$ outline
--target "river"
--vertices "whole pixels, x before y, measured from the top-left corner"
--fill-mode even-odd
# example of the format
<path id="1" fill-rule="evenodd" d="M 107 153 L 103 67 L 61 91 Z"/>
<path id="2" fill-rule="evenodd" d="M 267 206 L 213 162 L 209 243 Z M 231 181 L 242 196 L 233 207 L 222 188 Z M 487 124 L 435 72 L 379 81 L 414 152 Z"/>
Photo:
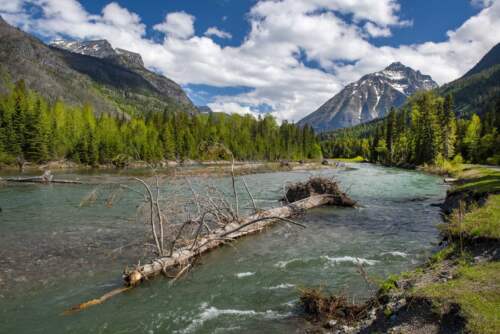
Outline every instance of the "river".
<path id="1" fill-rule="evenodd" d="M 281 224 L 260 234 L 248 237 L 206 255 L 188 275 L 172 286 L 160 277 L 114 298 L 103 304 L 70 316 L 60 315 L 64 310 L 73 305 L 101 295 L 120 285 L 121 272 L 124 267 L 146 259 L 141 246 L 118 248 L 133 243 L 144 234 L 145 227 L 135 222 L 138 197 L 132 193 L 122 192 L 111 209 L 106 207 L 103 195 L 93 205 L 80 207 L 80 201 L 96 186 L 86 185 L 39 185 L 27 184 L 0 186 L 0 333 L 298 333 L 307 325 L 298 315 L 299 309 L 297 304 L 301 287 L 320 286 L 327 291 L 345 293 L 358 302 L 373 293 L 357 271 L 357 263 L 361 261 L 370 276 L 381 278 L 413 268 L 424 261 L 438 242 L 437 224 L 441 222 L 439 208 L 431 204 L 443 201 L 446 189 L 439 178 L 414 171 L 363 164 L 356 164 L 345 170 L 330 169 L 311 172 L 299 171 L 255 174 L 246 176 L 246 180 L 259 205 L 264 208 L 278 205 L 284 183 L 305 180 L 313 174 L 332 175 L 361 206 L 356 209 L 325 207 L 312 210 L 298 220 L 308 228 L 300 229 Z M 111 182 L 131 183 L 127 174 L 93 173 L 66 173 L 56 176 L 100 184 Z M 191 196 L 189 191 L 178 178 L 163 186 L 167 196 Z M 227 177 L 213 177 L 209 180 L 226 189 L 230 185 Z M 208 180 L 193 178 L 195 186 Z"/>

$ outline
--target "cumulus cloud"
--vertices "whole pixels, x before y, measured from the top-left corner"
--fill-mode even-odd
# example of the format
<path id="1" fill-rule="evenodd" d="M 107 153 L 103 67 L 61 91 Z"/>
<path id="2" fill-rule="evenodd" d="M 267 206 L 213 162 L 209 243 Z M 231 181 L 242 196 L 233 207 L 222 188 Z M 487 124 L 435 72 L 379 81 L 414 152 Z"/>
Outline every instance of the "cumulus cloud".
<path id="1" fill-rule="evenodd" d="M 195 17 L 184 12 L 176 12 L 167 14 L 163 23 L 155 25 L 153 28 L 158 31 L 165 33 L 169 36 L 177 38 L 186 39 L 194 35 L 194 23 Z"/>
<path id="2" fill-rule="evenodd" d="M 67 37 L 78 39 L 106 38 L 114 46 L 140 53 L 147 66 L 166 75 L 181 84 L 202 84 L 220 87 L 251 87 L 242 94 L 216 96 L 210 105 L 213 110 L 218 111 L 256 114 L 262 105 L 269 106 L 278 119 L 298 120 L 316 109 L 348 83 L 359 79 L 362 75 L 382 69 L 395 60 L 433 76 L 438 83 L 445 83 L 462 75 L 499 41 L 500 23 L 500 1 L 493 2 L 454 30 L 448 32 L 446 41 L 397 46 L 374 46 L 369 37 L 388 37 L 393 29 L 399 29 L 409 23 L 399 17 L 400 7 L 396 0 L 337 0 L 301 0 L 257 1 L 246 16 L 251 29 L 239 46 L 222 46 L 209 37 L 224 31 L 208 29 L 203 36 L 195 35 L 195 17 L 185 12 L 170 13 L 153 28 L 165 34 L 161 43 L 147 37 L 146 28 L 139 16 L 116 3 L 107 4 L 99 15 L 91 15 L 75 0 L 33 0 L 15 1 L 16 5 L 0 0 L 0 12 L 9 22 L 48 38 Z M 34 15 L 23 7 L 27 3 L 39 7 L 39 14 Z M 353 19 L 347 22 L 345 15 Z"/>
<path id="3" fill-rule="evenodd" d="M 203 34 L 206 36 L 215 36 L 224 39 L 231 39 L 232 37 L 233 36 L 229 33 L 221 30 L 216 27 L 209 27 L 205 33 Z"/>

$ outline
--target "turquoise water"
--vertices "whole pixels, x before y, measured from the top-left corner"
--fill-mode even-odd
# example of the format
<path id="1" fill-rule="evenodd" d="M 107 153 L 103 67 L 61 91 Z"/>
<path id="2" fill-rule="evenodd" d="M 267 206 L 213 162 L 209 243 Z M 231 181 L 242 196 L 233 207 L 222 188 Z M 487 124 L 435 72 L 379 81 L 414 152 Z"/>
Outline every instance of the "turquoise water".
<path id="1" fill-rule="evenodd" d="M 120 285 L 121 272 L 125 266 L 147 260 L 147 252 L 136 243 L 144 237 L 145 226 L 135 222 L 138 197 L 132 193 L 123 192 L 112 208 L 105 208 L 103 196 L 99 196 L 95 204 L 88 207 L 79 207 L 80 200 L 95 186 L 69 185 L 21 185 L 0 187 L 0 322 L 0 333 L 273 333 L 300 332 L 306 324 L 300 319 L 297 304 L 300 287 L 323 286 L 325 290 L 346 293 L 357 302 L 373 293 L 357 272 L 357 262 L 362 262 L 370 275 L 381 278 L 414 267 L 426 259 L 438 240 L 436 226 L 440 221 L 439 209 L 431 204 L 443 200 L 446 189 L 439 178 L 412 171 L 361 164 L 350 170 L 324 170 L 317 172 L 284 172 L 249 175 L 245 178 L 260 207 L 278 206 L 284 183 L 307 179 L 311 175 L 322 174 L 335 177 L 361 206 L 357 209 L 324 207 L 312 210 L 298 220 L 308 226 L 303 230 L 280 224 L 264 233 L 245 238 L 204 256 L 198 266 L 172 287 L 163 277 L 150 281 L 103 304 L 71 316 L 59 315 L 69 306 L 97 297 Z M 92 183 L 130 182 L 127 175 L 85 174 L 59 175 L 65 178 L 77 178 Z M 167 196 L 191 196 L 181 179 L 168 181 L 164 188 Z M 230 182 L 227 178 L 211 177 L 209 181 L 226 190 Z M 207 182 L 207 179 L 193 179 L 195 186 Z M 106 187 L 101 185 L 101 194 L 107 193 Z M 117 247 L 131 245 L 122 249 Z"/>

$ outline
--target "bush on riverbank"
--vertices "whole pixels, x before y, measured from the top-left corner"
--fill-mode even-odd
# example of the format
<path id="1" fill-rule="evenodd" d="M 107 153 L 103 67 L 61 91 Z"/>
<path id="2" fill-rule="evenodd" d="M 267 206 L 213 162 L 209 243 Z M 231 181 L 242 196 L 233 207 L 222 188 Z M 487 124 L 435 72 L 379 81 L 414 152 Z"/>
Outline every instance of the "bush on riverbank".
<path id="1" fill-rule="evenodd" d="M 476 206 L 467 213 L 463 215 L 456 211 L 453 215 L 448 225 L 446 223 L 445 231 L 455 237 L 474 238 L 500 239 L 500 195 L 490 195 L 484 206 L 480 207 Z"/>

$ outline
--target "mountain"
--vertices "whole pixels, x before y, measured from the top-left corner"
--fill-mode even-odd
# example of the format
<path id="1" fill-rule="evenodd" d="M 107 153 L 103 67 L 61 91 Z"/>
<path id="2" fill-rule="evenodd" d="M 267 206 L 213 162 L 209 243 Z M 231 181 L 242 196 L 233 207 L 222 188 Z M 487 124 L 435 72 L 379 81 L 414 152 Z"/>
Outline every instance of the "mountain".
<path id="1" fill-rule="evenodd" d="M 462 77 L 463 78 L 469 77 L 475 74 L 479 73 L 496 65 L 500 64 L 500 43 L 499 43 L 491 49 L 477 64 Z"/>
<path id="2" fill-rule="evenodd" d="M 495 46 L 470 70 L 462 77 L 443 86 L 438 90 L 439 94 L 443 96 L 453 94 L 456 114 L 460 117 L 467 117 L 472 113 L 482 114 L 494 107 L 495 102 L 500 101 L 500 43 Z"/>
<path id="3" fill-rule="evenodd" d="M 384 116 L 391 107 L 399 107 L 404 103 L 407 97 L 417 91 L 434 89 L 438 86 L 430 76 L 422 74 L 396 61 L 383 70 L 363 76 L 359 81 L 350 84 L 314 112 L 310 114 L 298 122 L 299 125 L 309 124 L 318 132 L 323 132 L 365 123 Z"/>
<path id="4" fill-rule="evenodd" d="M 146 111 L 184 110 L 195 114 L 196 109 L 179 85 L 167 78 L 146 69 L 139 54 L 120 49 L 115 49 L 105 40 L 85 42 L 75 42 L 57 41 L 49 47 L 36 38 L 10 25 L 0 17 L 0 88 L 0 92 L 8 91 L 14 81 L 23 79 L 29 88 L 37 91 L 52 101 L 60 99 L 71 104 L 81 105 L 87 103 L 93 106 L 96 111 L 114 114 L 131 114 Z"/>
<path id="5" fill-rule="evenodd" d="M 198 106 L 197 108 L 200 113 L 209 114 L 213 113 L 213 110 L 208 106 Z"/>

